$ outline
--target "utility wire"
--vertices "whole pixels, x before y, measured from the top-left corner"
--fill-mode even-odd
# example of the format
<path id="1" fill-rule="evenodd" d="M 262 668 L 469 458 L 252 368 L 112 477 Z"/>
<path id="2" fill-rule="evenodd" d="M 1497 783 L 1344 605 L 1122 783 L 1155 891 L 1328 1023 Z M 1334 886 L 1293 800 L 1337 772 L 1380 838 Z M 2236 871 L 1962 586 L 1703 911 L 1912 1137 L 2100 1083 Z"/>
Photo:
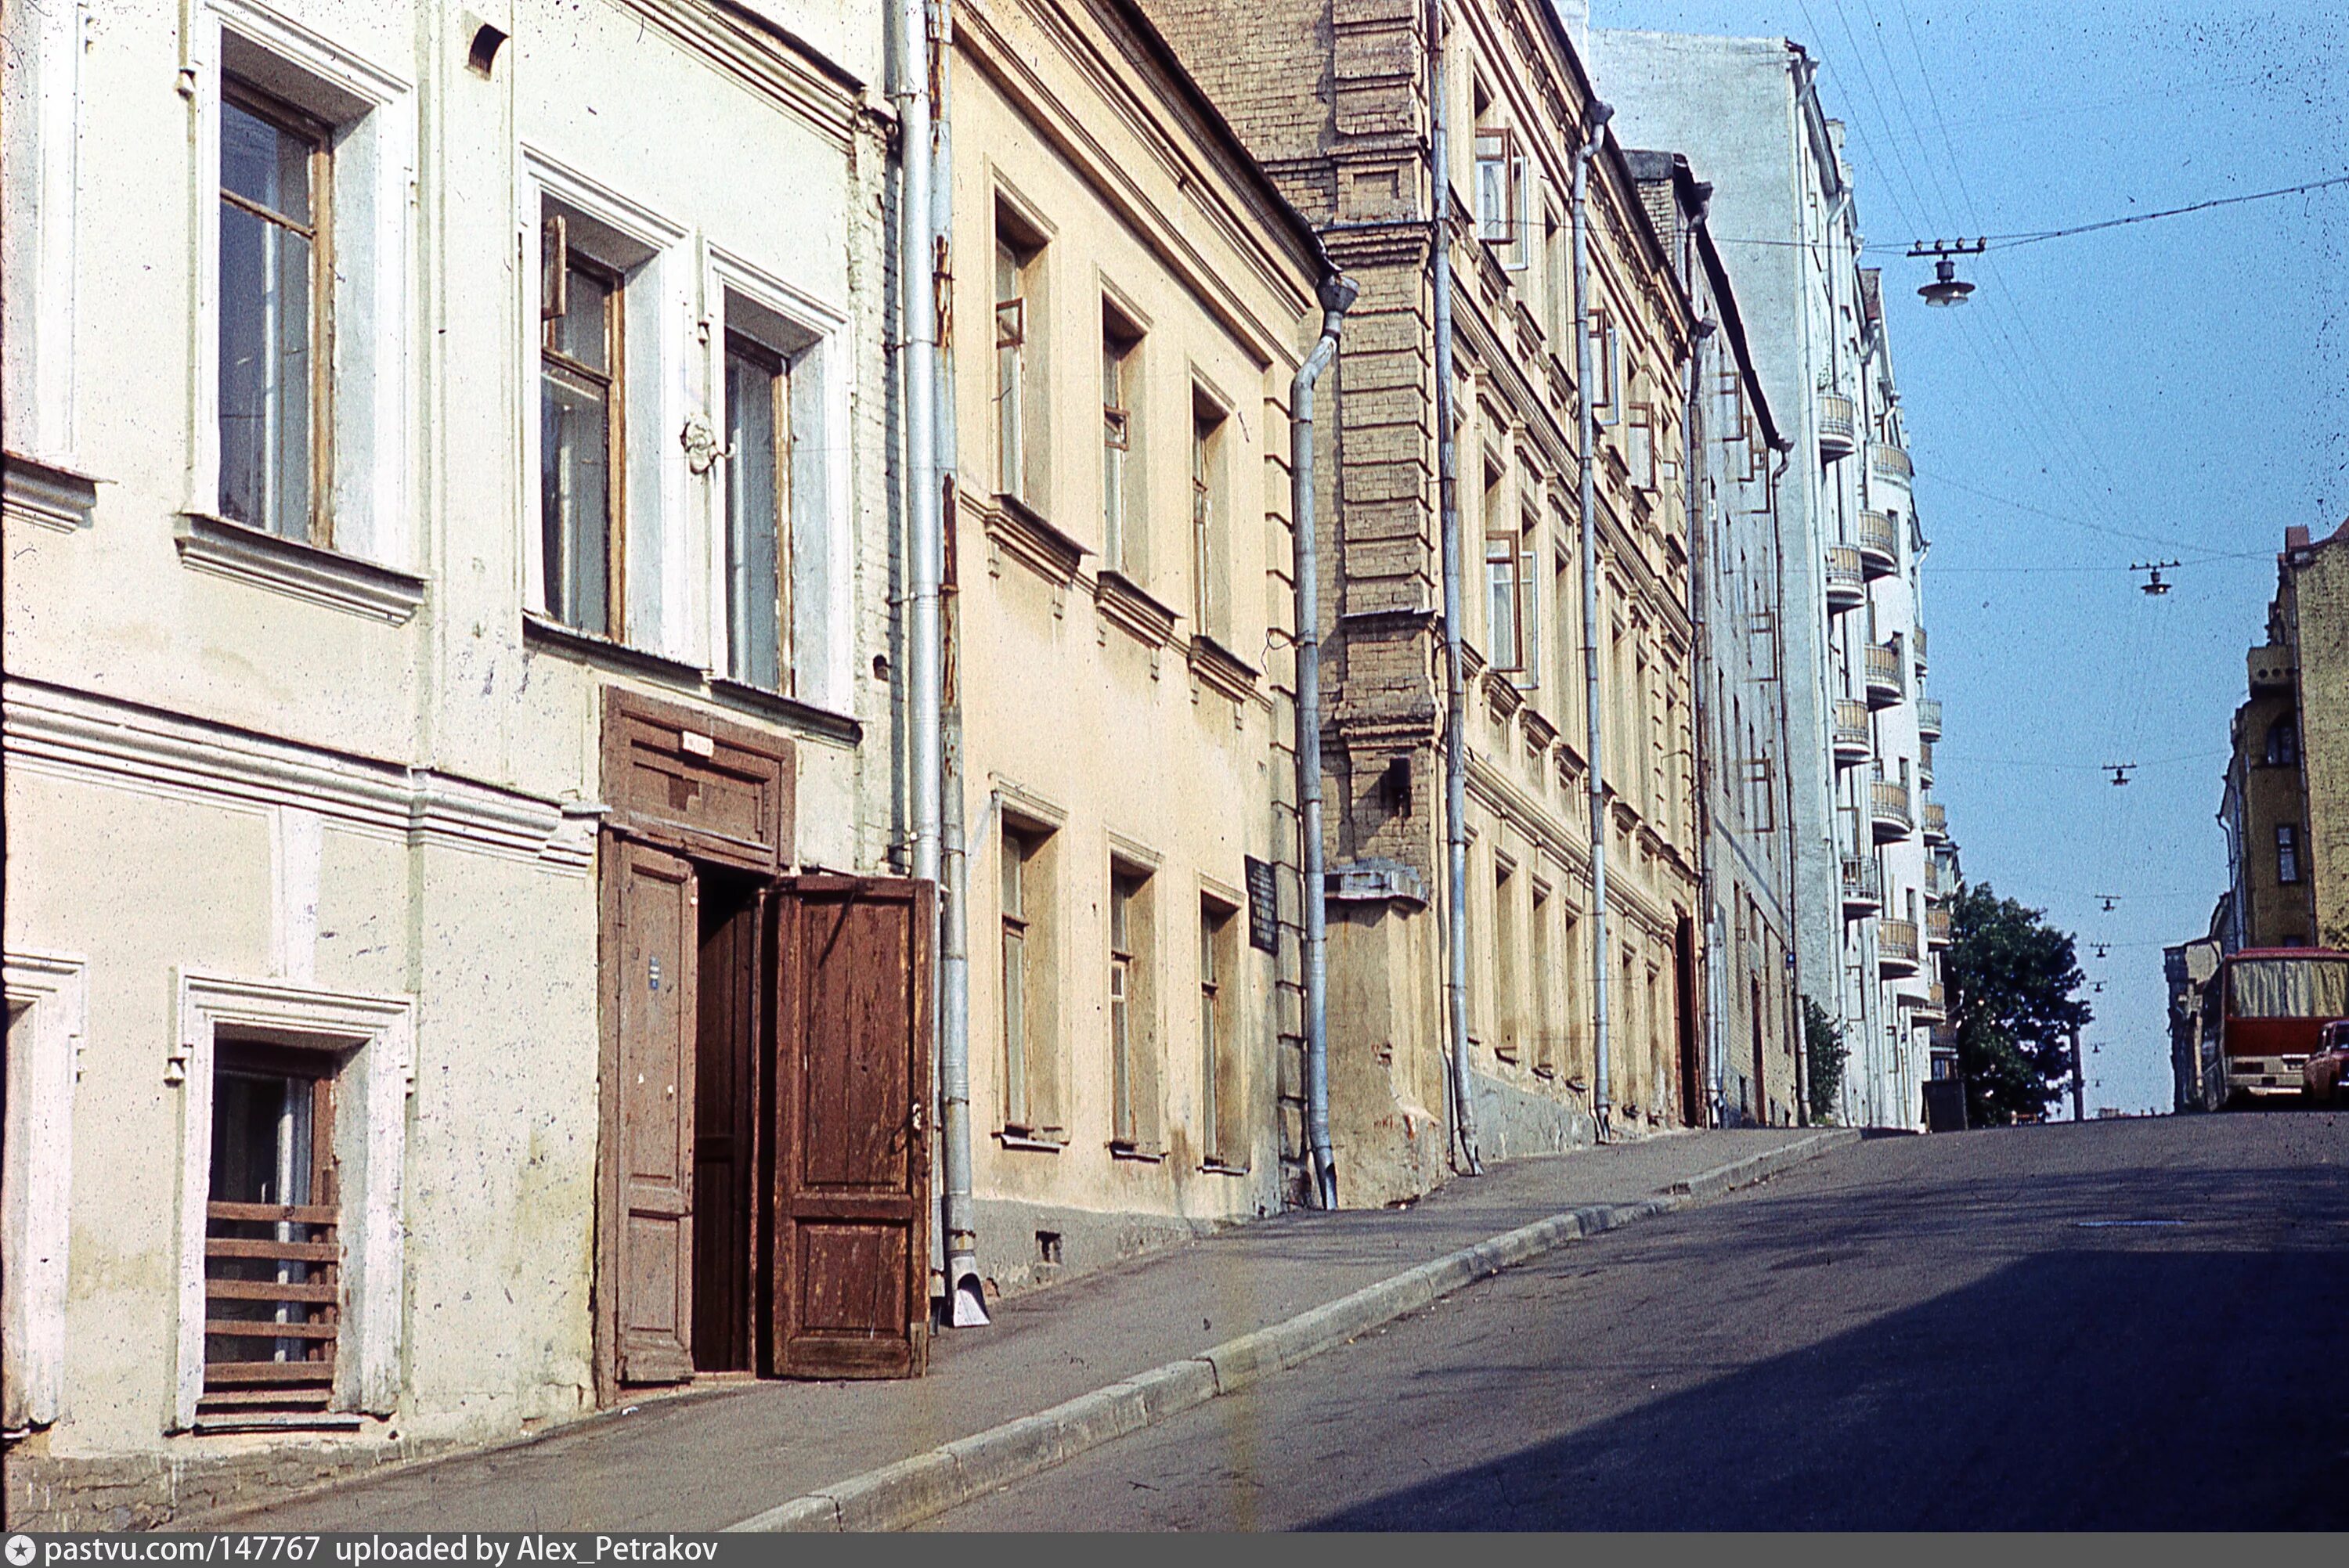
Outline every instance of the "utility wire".
<path id="1" fill-rule="evenodd" d="M 2024 233 L 1984 237 L 1992 247 L 2011 248 L 2223 207 L 2349 184 L 2349 173 L 2323 180 L 2264 191 L 2209 200 L 2165 211 L 2127 216 L 2073 227 Z"/>

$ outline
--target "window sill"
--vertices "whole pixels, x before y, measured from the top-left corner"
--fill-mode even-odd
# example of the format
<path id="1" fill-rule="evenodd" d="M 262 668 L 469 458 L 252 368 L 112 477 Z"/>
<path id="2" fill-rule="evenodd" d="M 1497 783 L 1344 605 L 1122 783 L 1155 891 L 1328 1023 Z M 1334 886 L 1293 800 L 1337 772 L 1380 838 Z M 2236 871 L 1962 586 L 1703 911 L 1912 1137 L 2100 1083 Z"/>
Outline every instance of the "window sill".
<path id="1" fill-rule="evenodd" d="M 1202 1174 L 1235 1177 L 1245 1177 L 1250 1173 L 1247 1166 L 1228 1164 L 1218 1161 L 1211 1161 L 1201 1164 L 1198 1169 Z"/>
<path id="2" fill-rule="evenodd" d="M 1150 1164 L 1163 1164 L 1166 1157 L 1164 1150 L 1113 1141 L 1107 1145 L 1113 1159 Z"/>
<path id="3" fill-rule="evenodd" d="M 398 625 L 408 623 L 425 601 L 427 583 L 419 576 L 203 513 L 182 512 L 176 541 L 181 563 L 189 569 L 274 591 L 301 600 Z"/>
<path id="4" fill-rule="evenodd" d="M 1189 645 L 1189 665 L 1201 682 L 1237 703 L 1256 697 L 1258 672 L 1211 636 L 1195 634 Z"/>
<path id="5" fill-rule="evenodd" d="M 853 717 L 827 710 L 783 695 L 710 673 L 692 664 L 557 622 L 535 612 L 523 611 L 524 643 L 595 666 L 625 671 L 657 681 L 679 695 L 697 697 L 734 712 L 851 746 L 862 744 L 863 723 Z"/>
<path id="6" fill-rule="evenodd" d="M 1065 1140 L 1052 1140 L 1035 1137 L 1025 1133 L 999 1130 L 995 1134 L 1004 1150 L 1055 1153 L 1062 1152 L 1066 1146 Z"/>
<path id="7" fill-rule="evenodd" d="M 9 519 L 67 534 L 92 526 L 98 480 L 10 452 L 5 455 L 5 479 L 0 479 L 0 510 Z"/>
<path id="8" fill-rule="evenodd" d="M 1074 583 L 1086 547 L 1055 527 L 1030 504 L 1017 497 L 998 493 L 984 522 L 992 558 L 999 551 L 1007 552 L 1046 580 L 1063 586 Z M 989 572 L 999 572 L 999 561 L 990 558 Z"/>
<path id="9" fill-rule="evenodd" d="M 852 746 L 862 742 L 863 723 L 852 716 L 833 712 L 789 696 L 712 674 L 707 679 L 712 699 L 730 708 L 784 724 L 800 730 L 826 737 Z"/>

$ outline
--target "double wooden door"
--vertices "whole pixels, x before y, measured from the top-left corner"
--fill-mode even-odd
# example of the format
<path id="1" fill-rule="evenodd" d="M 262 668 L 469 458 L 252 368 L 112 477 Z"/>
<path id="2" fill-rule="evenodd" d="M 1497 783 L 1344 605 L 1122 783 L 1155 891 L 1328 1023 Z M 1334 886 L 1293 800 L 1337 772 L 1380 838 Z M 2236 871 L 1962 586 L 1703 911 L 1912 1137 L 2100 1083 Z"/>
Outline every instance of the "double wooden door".
<path id="1" fill-rule="evenodd" d="M 902 880 L 812 876 L 773 880 L 758 901 L 754 940 L 730 939 L 723 950 L 751 965 L 752 1007 L 703 1007 L 698 989 L 728 981 L 700 973 L 702 873 L 694 860 L 614 833 L 604 855 L 605 1107 L 598 1315 L 606 1377 L 619 1385 L 683 1381 L 695 1374 L 696 1277 L 741 1282 L 743 1319 L 756 1318 L 759 1368 L 777 1377 L 918 1377 L 927 1361 L 928 1039 L 934 904 L 930 884 Z M 712 1222 L 697 1236 L 697 1099 L 709 1108 L 714 1092 L 755 1097 L 743 1123 L 759 1128 L 758 1150 L 731 1156 L 750 1182 L 748 1224 Z M 699 1036 L 713 1017 L 750 1029 L 751 1072 L 719 1072 Z M 750 1250 L 746 1267 L 711 1269 L 696 1241 Z"/>

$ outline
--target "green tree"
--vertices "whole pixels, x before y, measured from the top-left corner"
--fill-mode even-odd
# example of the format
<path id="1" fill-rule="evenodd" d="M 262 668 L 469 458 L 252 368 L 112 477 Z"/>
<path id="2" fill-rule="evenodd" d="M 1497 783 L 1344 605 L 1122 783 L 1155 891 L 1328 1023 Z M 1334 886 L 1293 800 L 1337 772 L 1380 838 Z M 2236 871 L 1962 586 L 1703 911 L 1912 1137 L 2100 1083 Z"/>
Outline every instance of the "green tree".
<path id="1" fill-rule="evenodd" d="M 1952 941 L 1942 955 L 1942 973 L 1971 1125 L 2007 1125 L 2022 1115 L 2040 1116 L 2063 1093 L 2071 1073 L 2070 1037 L 2094 1016 L 2078 995 L 2085 980 L 2077 964 L 2073 935 L 2049 927 L 2042 912 L 1997 896 L 1990 884 L 1961 884 L 1949 903 Z"/>
<path id="2" fill-rule="evenodd" d="M 1806 995 L 1803 1001 L 1809 1105 L 1814 1121 L 1826 1121 L 1835 1111 L 1847 1052 L 1843 1029 L 1815 999 Z"/>

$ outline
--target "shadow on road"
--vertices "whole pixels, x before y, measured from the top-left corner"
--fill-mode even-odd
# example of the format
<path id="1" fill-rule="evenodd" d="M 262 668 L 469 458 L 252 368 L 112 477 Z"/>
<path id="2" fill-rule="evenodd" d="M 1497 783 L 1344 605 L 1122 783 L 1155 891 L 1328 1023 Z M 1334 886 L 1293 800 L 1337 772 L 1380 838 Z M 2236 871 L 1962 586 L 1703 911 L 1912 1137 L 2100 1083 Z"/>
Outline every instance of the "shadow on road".
<path id="1" fill-rule="evenodd" d="M 2127 1233 L 2143 1245 L 2084 1250 L 2027 1255 L 1965 1287 L 1554 1440 L 1321 1517 L 1307 1528 L 1354 1530 L 1564 1529 L 2343 1529 L 2349 1522 L 2349 1264 L 2331 1224 L 2315 1250 L 2168 1251 L 2154 1226 Z M 1823 1269 L 1840 1254 L 1811 1253 Z M 1776 1266 L 1804 1267 L 1801 1253 Z"/>

